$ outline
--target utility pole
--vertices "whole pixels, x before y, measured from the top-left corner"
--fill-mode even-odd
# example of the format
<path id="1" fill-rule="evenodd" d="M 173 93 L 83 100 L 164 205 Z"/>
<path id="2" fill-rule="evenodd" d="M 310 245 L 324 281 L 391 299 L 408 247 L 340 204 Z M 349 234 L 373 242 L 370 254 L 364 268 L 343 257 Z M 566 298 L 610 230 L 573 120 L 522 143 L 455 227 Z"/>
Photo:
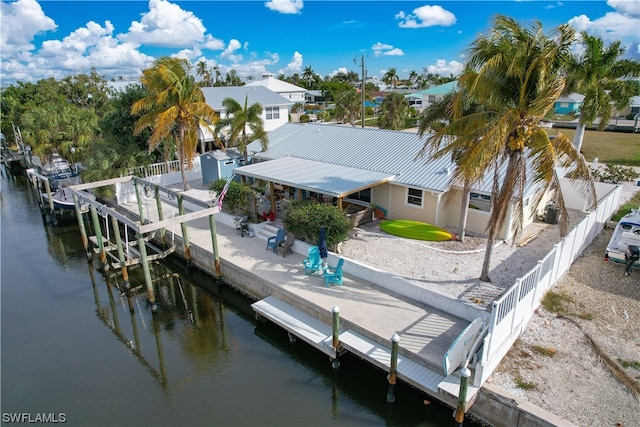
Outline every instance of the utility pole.
<path id="1" fill-rule="evenodd" d="M 365 87 L 366 73 L 364 55 L 361 55 L 361 74 L 362 78 L 361 85 L 361 127 L 365 128 Z M 354 61 L 355 63 L 355 58 Z"/>

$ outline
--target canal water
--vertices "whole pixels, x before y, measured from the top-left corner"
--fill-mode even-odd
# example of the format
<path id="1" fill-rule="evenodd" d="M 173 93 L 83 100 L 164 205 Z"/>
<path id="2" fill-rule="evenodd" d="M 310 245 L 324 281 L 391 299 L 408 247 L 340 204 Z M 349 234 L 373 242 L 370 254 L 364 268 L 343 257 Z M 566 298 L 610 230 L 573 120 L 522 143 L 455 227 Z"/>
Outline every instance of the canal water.
<path id="1" fill-rule="evenodd" d="M 346 354 L 339 371 L 333 371 L 326 356 L 300 342 L 292 344 L 284 331 L 273 324 L 256 321 L 249 300 L 227 288 L 218 293 L 209 276 L 196 272 L 186 276 L 180 263 L 164 261 L 151 267 L 159 308 L 155 316 L 146 302 L 141 268 L 130 271 L 131 285 L 140 289 L 129 301 L 117 288 L 124 286 L 120 276 L 102 274 L 86 258 L 75 219 L 62 226 L 45 225 L 40 214 L 36 195 L 24 179 L 1 179 L 1 397 L 2 421 L 49 421 L 81 426 L 187 426 L 208 425 L 223 426 L 453 426 L 452 410 L 435 402 L 425 405 L 425 395 L 404 384 L 396 385 L 396 403 L 386 404 L 387 386 L 385 373 L 354 357 Z"/>

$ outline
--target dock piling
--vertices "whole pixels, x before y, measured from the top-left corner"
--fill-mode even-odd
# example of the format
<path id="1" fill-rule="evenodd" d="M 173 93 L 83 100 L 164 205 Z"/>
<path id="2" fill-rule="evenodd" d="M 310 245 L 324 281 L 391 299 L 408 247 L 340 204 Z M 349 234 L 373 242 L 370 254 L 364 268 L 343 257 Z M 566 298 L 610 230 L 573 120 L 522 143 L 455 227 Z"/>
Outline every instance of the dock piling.
<path id="1" fill-rule="evenodd" d="M 183 221 L 180 222 L 183 237 L 184 253 L 185 258 L 187 267 L 187 272 L 189 273 L 192 266 L 189 237 L 188 236 L 188 230 L 187 223 Z M 185 215 L 184 201 L 182 195 L 177 194 L 177 201 L 178 205 L 179 215 Z"/>
<path id="2" fill-rule="evenodd" d="M 456 409 L 454 416 L 457 426 L 462 427 L 464 421 L 465 413 L 466 400 L 468 387 L 468 383 L 471 373 L 467 367 L 465 362 L 465 364 L 461 370 L 461 375 L 459 396 Z"/>
<path id="3" fill-rule="evenodd" d="M 394 389 L 396 383 L 397 375 L 397 368 L 398 350 L 400 337 L 397 333 L 392 336 L 391 340 L 392 342 L 391 349 L 390 372 L 389 370 L 388 383 L 387 402 L 392 404 L 395 400 Z"/>
<path id="4" fill-rule="evenodd" d="M 106 261 L 106 257 L 107 257 L 102 238 L 102 232 L 100 224 L 96 207 L 93 205 L 91 205 L 90 210 L 97 244 L 99 252 L 100 263 L 105 271 L 109 271 L 109 267 Z"/>
<path id="5" fill-rule="evenodd" d="M 332 309 L 333 320 L 332 325 L 332 345 L 336 352 L 336 358 L 332 360 L 332 367 L 335 371 L 339 368 L 340 364 L 338 357 L 339 338 L 340 330 L 340 315 L 339 317 L 340 310 L 338 306 L 334 306 Z"/>
<path id="6" fill-rule="evenodd" d="M 151 275 L 150 273 L 149 262 L 147 258 L 146 243 L 144 239 L 144 235 L 138 232 L 137 236 L 138 243 L 138 249 L 140 253 L 140 259 L 143 269 L 144 276 L 149 300 L 151 307 L 153 313 L 157 312 L 157 308 Z"/>

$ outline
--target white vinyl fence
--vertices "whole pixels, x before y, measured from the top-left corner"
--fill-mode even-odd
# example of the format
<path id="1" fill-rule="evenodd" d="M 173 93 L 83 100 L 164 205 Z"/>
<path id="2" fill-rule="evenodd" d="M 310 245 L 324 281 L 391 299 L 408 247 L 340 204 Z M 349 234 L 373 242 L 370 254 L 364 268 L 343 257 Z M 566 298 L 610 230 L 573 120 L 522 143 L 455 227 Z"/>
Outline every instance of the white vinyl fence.
<path id="1" fill-rule="evenodd" d="M 600 199 L 598 208 L 589 214 L 541 260 L 527 274 L 516 280 L 515 284 L 498 299 L 493 302 L 487 337 L 484 338 L 482 357 L 477 365 L 473 383 L 480 387 L 488 378 L 523 331 L 536 309 L 540 306 L 540 302 L 545 292 L 556 284 L 557 280 L 567 271 L 575 260 L 602 230 L 611 216 L 618 208 L 622 186 L 616 186 L 610 193 Z"/>

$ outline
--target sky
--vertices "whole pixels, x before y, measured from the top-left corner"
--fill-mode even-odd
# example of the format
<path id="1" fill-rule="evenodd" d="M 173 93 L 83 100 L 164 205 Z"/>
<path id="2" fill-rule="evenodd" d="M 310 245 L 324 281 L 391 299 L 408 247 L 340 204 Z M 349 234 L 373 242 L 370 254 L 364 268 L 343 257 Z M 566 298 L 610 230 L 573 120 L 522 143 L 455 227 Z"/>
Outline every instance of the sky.
<path id="1" fill-rule="evenodd" d="M 548 34 L 560 24 L 569 23 L 577 30 L 601 37 L 608 43 L 619 39 L 626 49 L 625 57 L 640 60 L 640 0 L 531 1 L 376 1 L 278 0 L 258 1 L 246 0 L 224 1 L 210 0 L 188 1 L 153 0 L 147 1 L 86 1 L 18 0 L 1 3 L 0 40 L 1 63 L 0 84 L 5 87 L 19 81 L 32 82 L 51 77 L 58 79 L 95 70 L 108 80 L 138 81 L 141 72 L 161 56 L 187 57 L 193 65 L 205 60 L 210 70 L 215 66 L 224 74 L 233 68 L 244 81 L 249 75 L 258 80 L 266 73 L 290 75 L 303 72 L 307 66 L 322 77 L 342 71 L 355 71 L 360 75 L 363 62 L 368 76 L 381 78 L 391 67 L 400 78 L 408 78 L 410 72 L 456 75 L 461 71 L 468 49 L 477 36 L 487 32 L 497 14 L 509 16 L 526 26 L 539 21 Z"/>

